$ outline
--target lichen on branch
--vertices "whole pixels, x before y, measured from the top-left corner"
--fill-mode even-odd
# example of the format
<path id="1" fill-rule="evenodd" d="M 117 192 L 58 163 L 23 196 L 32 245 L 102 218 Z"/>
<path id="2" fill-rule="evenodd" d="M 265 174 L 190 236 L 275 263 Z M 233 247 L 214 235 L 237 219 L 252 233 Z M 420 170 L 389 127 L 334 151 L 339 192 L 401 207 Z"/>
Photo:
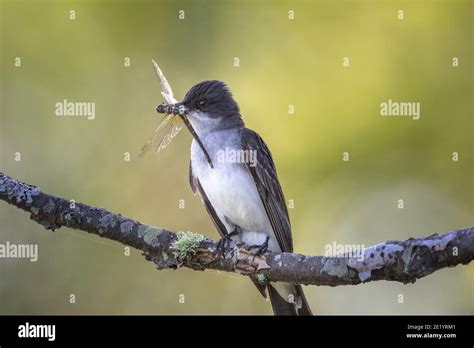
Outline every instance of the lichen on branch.
<path id="1" fill-rule="evenodd" d="M 443 268 L 470 263 L 474 258 L 474 227 L 463 228 L 443 234 L 435 234 L 421 238 L 413 238 L 403 241 L 389 241 L 366 248 L 362 259 L 340 256 L 331 257 L 321 256 L 307 256 L 295 253 L 281 253 L 269 252 L 257 257 L 246 247 L 231 241 L 225 244 L 223 252 L 217 252 L 218 242 L 192 232 L 183 232 L 175 233 L 162 228 L 147 225 L 101 208 L 79 203 L 71 204 L 70 200 L 44 193 L 37 187 L 23 183 L 0 173 L 0 199 L 29 213 L 31 219 L 48 229 L 58 229 L 64 226 L 86 232 L 130 246 L 142 251 L 146 259 L 154 262 L 158 269 L 185 267 L 197 270 L 211 269 L 248 275 L 261 281 L 281 282 L 333 286 L 350 285 L 379 280 L 399 281 L 405 283 L 413 282 Z"/>

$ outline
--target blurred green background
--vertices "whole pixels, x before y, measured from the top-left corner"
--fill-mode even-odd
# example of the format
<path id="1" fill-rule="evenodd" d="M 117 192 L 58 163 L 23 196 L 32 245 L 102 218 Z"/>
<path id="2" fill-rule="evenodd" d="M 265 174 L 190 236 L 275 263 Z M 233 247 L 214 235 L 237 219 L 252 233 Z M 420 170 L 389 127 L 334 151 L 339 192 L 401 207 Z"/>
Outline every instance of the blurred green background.
<path id="1" fill-rule="evenodd" d="M 295 202 L 290 212 L 296 252 L 323 255 L 326 244 L 341 243 L 369 245 L 387 240 L 421 236 L 473 225 L 473 1 L 69 1 L 1 1 L 1 172 L 40 187 L 45 192 L 108 209 L 149 224 L 173 230 L 191 230 L 217 238 L 217 234 L 198 197 L 193 196 L 188 181 L 190 135 L 184 130 L 162 153 L 137 159 L 138 152 L 158 122 L 154 107 L 162 101 L 158 82 L 150 61 L 156 59 L 167 76 L 178 99 L 196 82 L 207 79 L 226 80 L 239 104 L 247 126 L 258 131 L 272 150 L 286 198 Z M 0 243 L 39 243 L 39 261 L 0 259 L 0 314 L 271 314 L 271 309 L 245 277 L 211 271 L 158 271 L 135 250 L 127 257 L 121 244 L 64 228 L 52 233 L 29 220 L 27 214 L 0 202 Z M 440 271 L 411 285 L 380 281 L 359 286 L 305 287 L 306 294 L 316 314 L 474 314 L 474 264 Z M 387 100 L 421 102 L 421 119 L 380 117 L 380 103 Z M 55 116 L 55 104 L 63 100 L 96 102 L 96 118 Z M 452 57 L 459 57 L 459 67 L 452 67 Z M 69 294 L 76 294 L 76 304 L 69 304 Z M 288 104 L 295 105 L 295 114 L 288 114 Z M 452 161 L 452 152 L 459 152 L 459 162 Z M 397 200 L 404 199 L 404 209 L 397 208 Z M 349 67 L 342 66 L 344 56 L 350 59 Z M 347 150 L 351 161 L 344 162 L 342 156 Z M 21 67 L 15 67 L 15 57 L 21 57 Z M 180 9 L 185 11 L 185 20 L 178 19 Z M 404 11 L 404 20 L 397 19 L 399 9 Z M 124 66 L 124 58 L 130 57 L 131 66 Z M 131 161 L 124 161 L 125 152 L 131 153 Z M 15 161 L 15 152 L 21 152 L 21 161 Z M 294 20 L 288 19 L 289 10 L 294 10 Z M 234 58 L 239 57 L 240 67 L 234 67 Z M 77 18 L 68 18 L 73 9 Z M 401 293 L 405 302 L 397 303 Z"/>

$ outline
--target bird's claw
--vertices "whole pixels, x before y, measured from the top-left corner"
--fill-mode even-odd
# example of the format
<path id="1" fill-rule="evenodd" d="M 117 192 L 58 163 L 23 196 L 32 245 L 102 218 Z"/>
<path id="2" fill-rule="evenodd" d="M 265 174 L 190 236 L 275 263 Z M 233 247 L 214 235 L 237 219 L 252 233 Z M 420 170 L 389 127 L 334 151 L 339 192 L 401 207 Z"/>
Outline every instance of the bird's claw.
<path id="1" fill-rule="evenodd" d="M 236 226 L 236 229 L 222 237 L 218 242 L 218 244 L 216 250 L 216 254 L 225 257 L 225 251 L 228 246 L 229 248 L 229 244 L 232 240 L 232 238 L 240 233 L 240 228 Z"/>
<path id="2" fill-rule="evenodd" d="M 265 241 L 263 244 L 259 245 L 253 245 L 248 247 L 248 250 L 256 249 L 256 252 L 252 254 L 254 255 L 253 260 L 255 260 L 255 257 L 260 256 L 266 253 L 268 249 L 269 236 L 267 236 Z"/>

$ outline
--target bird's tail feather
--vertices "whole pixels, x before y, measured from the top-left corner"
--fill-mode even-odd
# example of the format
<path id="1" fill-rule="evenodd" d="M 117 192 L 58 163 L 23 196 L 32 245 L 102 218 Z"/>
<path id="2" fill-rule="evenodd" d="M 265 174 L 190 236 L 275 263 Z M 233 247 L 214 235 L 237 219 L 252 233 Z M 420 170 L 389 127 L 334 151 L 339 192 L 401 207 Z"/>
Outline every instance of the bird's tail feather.
<path id="1" fill-rule="evenodd" d="M 293 303 L 285 300 L 275 288 L 275 287 L 270 284 L 268 286 L 268 292 L 272 306 L 273 311 L 275 315 L 290 316 L 311 316 L 312 314 L 311 310 L 306 299 L 303 291 L 301 285 L 294 285 L 284 284 L 290 294 L 293 294 L 294 298 Z"/>

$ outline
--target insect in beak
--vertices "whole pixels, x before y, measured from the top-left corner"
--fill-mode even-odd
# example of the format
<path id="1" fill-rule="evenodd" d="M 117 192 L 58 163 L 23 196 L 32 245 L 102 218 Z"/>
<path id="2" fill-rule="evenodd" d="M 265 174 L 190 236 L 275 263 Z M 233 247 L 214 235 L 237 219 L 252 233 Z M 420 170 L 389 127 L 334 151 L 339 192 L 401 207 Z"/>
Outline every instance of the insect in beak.
<path id="1" fill-rule="evenodd" d="M 193 137 L 199 145 L 204 153 L 209 164 L 213 169 L 214 167 L 211 158 L 204 146 L 201 140 L 189 121 L 187 116 L 188 110 L 182 103 L 171 104 L 173 105 L 162 104 L 158 105 L 156 109 L 157 113 L 170 114 L 174 115 L 179 116 L 187 127 Z"/>

